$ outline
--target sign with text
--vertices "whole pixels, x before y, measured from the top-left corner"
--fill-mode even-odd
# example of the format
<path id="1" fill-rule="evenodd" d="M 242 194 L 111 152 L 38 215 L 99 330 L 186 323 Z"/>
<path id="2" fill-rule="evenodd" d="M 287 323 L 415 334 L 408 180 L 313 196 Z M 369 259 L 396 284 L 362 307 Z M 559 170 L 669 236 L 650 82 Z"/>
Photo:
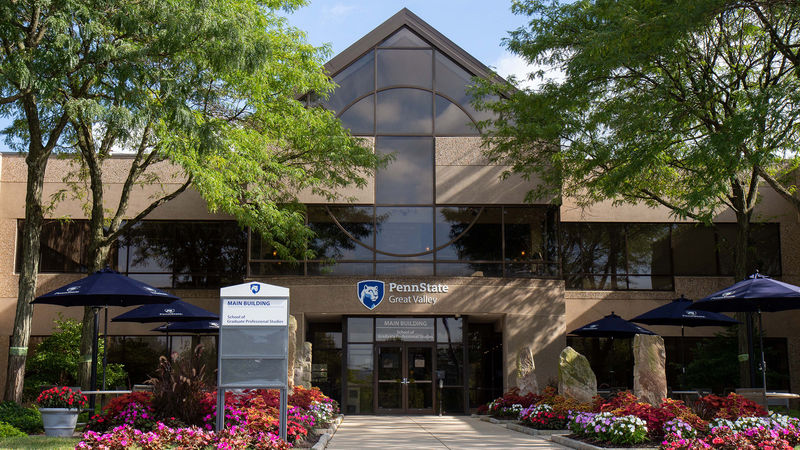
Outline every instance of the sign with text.
<path id="1" fill-rule="evenodd" d="M 235 298 L 227 298 L 222 301 L 221 310 L 221 317 L 222 325 L 249 326 L 288 326 L 287 318 L 288 316 L 288 299 L 257 299 Z"/>
<path id="2" fill-rule="evenodd" d="M 256 389 L 279 389 L 279 436 L 285 440 L 287 435 L 288 356 L 289 288 L 256 282 L 220 288 L 220 323 L 218 348 L 217 393 L 217 431 L 224 429 L 225 390 Z"/>
<path id="3" fill-rule="evenodd" d="M 434 329 L 434 324 L 435 318 L 422 318 L 401 317 L 397 318 L 376 318 L 376 341 L 399 341 L 422 342 L 432 342 L 435 340 Z"/>

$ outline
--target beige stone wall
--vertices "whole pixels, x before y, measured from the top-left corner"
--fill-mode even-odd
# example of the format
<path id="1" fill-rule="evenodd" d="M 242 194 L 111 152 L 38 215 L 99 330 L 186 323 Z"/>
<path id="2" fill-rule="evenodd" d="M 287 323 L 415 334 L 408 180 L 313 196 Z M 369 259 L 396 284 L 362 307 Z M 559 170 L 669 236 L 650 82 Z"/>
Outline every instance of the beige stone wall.
<path id="1" fill-rule="evenodd" d="M 387 291 L 381 304 L 372 311 L 365 308 L 358 300 L 356 287 L 360 277 L 269 277 L 256 279 L 266 283 L 289 287 L 291 291 L 291 314 L 298 316 L 298 323 L 308 323 L 308 317 L 339 317 L 347 315 L 466 315 L 484 317 L 496 317 L 503 325 L 503 345 L 505 369 L 505 388 L 512 387 L 516 385 L 515 362 L 516 353 L 522 346 L 531 346 L 536 359 L 537 375 L 543 381 L 556 376 L 558 354 L 565 344 L 563 282 L 558 280 L 515 279 L 509 280 L 476 277 L 466 278 L 406 278 L 380 277 L 387 285 Z M 435 304 L 391 303 L 389 299 L 388 282 L 412 284 L 422 282 L 449 285 L 448 293 L 431 293 L 425 294 L 439 299 Z M 302 334 L 298 326 L 298 336 L 305 335 L 305 327 Z M 304 314 L 306 320 L 300 321 L 299 314 Z"/>
<path id="2" fill-rule="evenodd" d="M 477 137 L 436 137 L 435 142 L 435 152 L 436 202 L 440 204 L 523 204 L 526 194 L 539 182 L 535 180 L 526 180 L 515 174 L 501 180 L 503 173 L 510 170 L 509 166 L 490 164 L 481 151 L 481 139 Z M 550 199 L 536 200 L 538 204 L 548 204 Z"/>

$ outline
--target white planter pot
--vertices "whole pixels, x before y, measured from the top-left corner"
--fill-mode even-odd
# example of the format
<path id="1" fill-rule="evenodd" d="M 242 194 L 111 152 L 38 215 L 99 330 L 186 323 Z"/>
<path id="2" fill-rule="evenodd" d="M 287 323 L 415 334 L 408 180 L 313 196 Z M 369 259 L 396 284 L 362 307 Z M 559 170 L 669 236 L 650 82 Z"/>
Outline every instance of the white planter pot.
<path id="1" fill-rule="evenodd" d="M 43 424 L 46 436 L 57 437 L 72 437 L 76 426 L 79 413 L 77 409 L 57 408 L 38 408 L 42 416 Z"/>

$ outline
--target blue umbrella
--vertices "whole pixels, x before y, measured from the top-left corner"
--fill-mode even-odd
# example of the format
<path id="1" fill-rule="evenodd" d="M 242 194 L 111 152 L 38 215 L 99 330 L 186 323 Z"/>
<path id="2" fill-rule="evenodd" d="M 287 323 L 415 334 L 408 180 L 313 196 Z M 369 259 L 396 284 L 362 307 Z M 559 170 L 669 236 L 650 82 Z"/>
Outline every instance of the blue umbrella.
<path id="1" fill-rule="evenodd" d="M 143 323 L 164 322 L 168 325 L 175 322 L 184 322 L 202 320 L 210 320 L 219 319 L 219 315 L 181 300 L 177 300 L 167 304 L 158 304 L 144 305 L 122 314 L 112 319 L 112 322 L 134 322 Z M 169 337 L 169 327 L 166 332 L 168 354 L 171 354 L 171 345 Z"/>
<path id="2" fill-rule="evenodd" d="M 758 312 L 759 336 L 761 356 L 762 384 L 766 400 L 766 369 L 763 342 L 763 333 L 762 312 L 774 312 L 795 309 L 800 309 L 800 287 L 778 281 L 757 272 L 745 279 L 727 288 L 714 293 L 698 301 L 693 305 L 691 309 L 708 311 L 743 312 Z"/>
<path id="3" fill-rule="evenodd" d="M 112 318 L 112 322 L 136 322 L 141 323 L 164 322 L 169 323 L 219 319 L 219 315 L 181 300 L 176 300 L 167 304 L 156 304 L 144 305 L 122 314 L 116 317 Z"/>
<path id="4" fill-rule="evenodd" d="M 165 324 L 151 330 L 151 331 L 166 332 L 164 333 L 174 332 L 197 333 L 218 333 L 220 328 L 219 321 L 199 320 L 200 321 L 186 322 L 178 322 Z"/>
<path id="5" fill-rule="evenodd" d="M 653 332 L 623 319 L 612 312 L 612 313 L 599 320 L 590 323 L 570 332 L 570 334 L 586 337 L 630 338 L 637 334 L 656 335 Z"/>
<path id="6" fill-rule="evenodd" d="M 108 306 L 130 306 L 148 304 L 168 303 L 179 299 L 176 296 L 133 279 L 106 268 L 40 296 L 33 300 L 33 304 L 50 304 L 62 306 L 86 306 L 95 307 L 92 370 L 92 388 L 96 388 L 97 352 L 98 308 L 105 307 L 105 322 L 104 341 L 105 349 L 103 359 L 103 389 L 105 389 L 105 380 L 107 360 L 107 352 Z"/>
<path id="7" fill-rule="evenodd" d="M 685 371 L 683 340 L 684 336 L 684 327 L 713 326 L 731 326 L 739 323 L 738 321 L 722 314 L 708 311 L 703 311 L 688 309 L 693 305 L 693 301 L 682 296 L 665 305 L 660 306 L 638 316 L 629 321 L 652 325 L 662 325 L 681 326 L 681 356 L 683 372 Z"/>
<path id="8" fill-rule="evenodd" d="M 98 307 L 119 306 L 123 307 L 146 304 L 158 304 L 169 303 L 178 299 L 178 297 L 118 273 L 110 269 L 106 268 L 36 298 L 32 303 L 39 304 L 50 304 L 64 306 L 91 306 Z"/>

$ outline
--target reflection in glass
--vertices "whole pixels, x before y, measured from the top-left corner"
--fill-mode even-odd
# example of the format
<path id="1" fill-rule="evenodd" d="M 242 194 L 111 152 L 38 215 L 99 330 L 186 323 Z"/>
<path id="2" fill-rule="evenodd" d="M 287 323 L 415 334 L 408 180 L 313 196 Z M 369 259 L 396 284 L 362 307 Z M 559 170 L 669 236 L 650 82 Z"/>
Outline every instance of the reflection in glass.
<path id="1" fill-rule="evenodd" d="M 671 271 L 670 224 L 626 224 L 626 235 L 628 255 L 628 273 L 635 274 L 669 275 Z"/>
<path id="2" fill-rule="evenodd" d="M 432 134 L 432 112 L 433 108 L 431 92 L 417 89 L 392 89 L 378 92 L 377 109 L 377 133 L 409 133 Z"/>
<path id="3" fill-rule="evenodd" d="M 418 87 L 428 89 L 432 89 L 432 50 L 413 50 L 379 49 L 377 55 L 377 89 L 400 85 Z"/>
<path id="4" fill-rule="evenodd" d="M 42 225 L 40 237 L 40 273 L 49 272 L 55 273 L 66 272 L 86 272 L 88 263 L 88 239 L 89 225 L 87 220 L 68 221 L 56 220 L 45 220 Z M 17 220 L 18 231 L 15 272 L 20 272 L 22 264 L 22 244 L 23 240 L 22 231 L 24 220 Z M 125 270 L 124 256 L 122 256 L 121 263 L 117 262 L 117 266 Z M 119 257 L 113 253 L 109 258 L 110 263 Z"/>
<path id="5" fill-rule="evenodd" d="M 503 269 L 501 263 L 444 263 L 440 262 L 436 264 L 436 276 L 450 276 L 457 277 L 464 276 L 503 277 Z"/>
<path id="6" fill-rule="evenodd" d="M 349 344 L 347 347 L 347 375 L 346 412 L 353 414 L 360 414 L 371 413 L 373 409 L 373 344 Z"/>
<path id="7" fill-rule="evenodd" d="M 241 282 L 245 267 L 246 256 L 247 234 L 234 222 L 201 222 L 179 221 L 172 222 L 152 221 L 138 223 L 120 242 L 120 246 L 127 246 L 128 271 L 132 273 L 147 274 L 173 274 L 172 287 L 212 287 Z M 155 287 L 164 287 L 162 283 Z"/>
<path id="8" fill-rule="evenodd" d="M 378 262 L 376 265 L 376 275 L 409 276 L 432 276 L 434 273 L 433 263 L 411 263 L 389 262 Z"/>
<path id="9" fill-rule="evenodd" d="M 442 260 L 493 261 L 498 261 L 502 259 L 501 209 L 488 207 L 483 209 L 476 207 L 438 207 L 436 217 L 436 242 L 439 247 L 452 240 L 458 238 L 455 242 L 437 252 L 437 259 Z"/>
<path id="10" fill-rule="evenodd" d="M 337 113 L 341 111 L 343 107 L 349 104 L 359 97 L 374 89 L 374 53 L 371 51 L 334 76 L 333 80 L 338 86 L 324 104 L 327 108 Z"/>
<path id="11" fill-rule="evenodd" d="M 376 215 L 382 218 L 376 234 L 376 248 L 384 252 L 403 255 L 413 254 L 432 251 L 433 245 L 433 208 L 429 207 L 376 207 Z M 413 258 L 417 259 L 432 259 L 432 253 L 427 253 Z M 377 259 L 391 259 L 395 257 L 377 253 Z"/>
<path id="12" fill-rule="evenodd" d="M 408 409 L 428 409 L 433 407 L 433 378 L 432 347 L 413 347 L 409 346 L 407 349 L 407 367 L 409 384 L 406 385 L 408 389 Z"/>
<path id="13" fill-rule="evenodd" d="M 376 203 L 383 204 L 428 204 L 433 202 L 433 139 L 429 137 L 377 137 L 376 142 L 376 151 L 380 154 L 394 154 L 395 159 L 385 168 L 378 170 L 376 176 Z"/>
<path id="14" fill-rule="evenodd" d="M 462 326 L 463 322 L 461 318 L 449 317 L 444 318 L 437 318 L 437 336 L 436 340 L 440 343 L 461 343 L 463 339 L 462 332 Z"/>
<path id="15" fill-rule="evenodd" d="M 309 249 L 313 251 L 314 259 L 357 260 L 372 259 L 372 251 L 353 241 L 335 222 L 331 216 L 331 213 L 343 228 L 354 238 L 369 247 L 373 247 L 373 207 L 343 206 L 330 207 L 330 215 L 325 206 L 310 206 L 307 210 L 309 227 L 315 233 L 315 237 L 309 244 Z"/>
<path id="16" fill-rule="evenodd" d="M 403 351 L 403 347 L 388 347 L 382 346 L 378 348 L 378 365 L 377 369 L 378 375 L 378 403 L 381 408 L 386 409 L 397 409 L 402 408 L 402 390 L 403 384 L 401 384 L 403 377 L 402 355 Z"/>
<path id="17" fill-rule="evenodd" d="M 435 97 L 436 107 L 436 113 L 435 132 L 437 136 L 448 135 L 477 135 L 478 132 L 469 116 L 460 108 L 448 100 L 438 95 Z"/>
<path id="18" fill-rule="evenodd" d="M 437 370 L 445 372 L 444 386 L 463 386 L 463 373 L 464 369 L 463 362 L 463 345 L 459 343 L 458 344 L 446 345 L 441 344 L 437 345 Z"/>
<path id="19" fill-rule="evenodd" d="M 491 401 L 502 395 L 503 391 L 503 357 L 502 334 L 494 330 L 494 324 L 488 323 L 469 323 L 467 341 L 469 357 L 468 356 L 469 372 L 468 382 L 469 390 L 469 404 L 473 408 Z"/>
<path id="20" fill-rule="evenodd" d="M 307 274 L 310 276 L 355 276 L 372 275 L 374 271 L 373 263 L 354 263 L 332 262 L 307 262 Z"/>
<path id="21" fill-rule="evenodd" d="M 374 133 L 374 95 L 369 95 L 356 103 L 343 112 L 339 118 L 343 127 L 349 129 L 352 135 L 370 135 Z"/>
<path id="22" fill-rule="evenodd" d="M 487 111 L 477 111 L 471 104 L 472 99 L 468 88 L 473 85 L 472 75 L 442 53 L 437 51 L 435 57 L 436 91 L 443 94 L 463 108 L 477 121 L 486 120 L 493 117 L 493 114 Z M 495 96 L 489 96 L 486 101 L 493 101 L 497 99 Z"/>
<path id="23" fill-rule="evenodd" d="M 749 240 L 746 258 L 746 273 L 751 274 L 757 270 L 761 273 L 772 277 L 781 275 L 780 226 L 776 223 L 750 223 Z M 719 270 L 720 275 L 734 276 L 735 272 L 735 248 L 737 229 L 737 225 L 732 223 L 715 224 L 718 237 L 718 248 L 720 265 Z"/>
<path id="24" fill-rule="evenodd" d="M 714 229 L 700 224 L 676 224 L 673 229 L 672 242 L 674 269 L 675 275 L 717 275 L 716 242 Z"/>
<path id="25" fill-rule="evenodd" d="M 379 44 L 379 47 L 429 47 L 429 44 L 406 27 L 405 26 Z"/>
<path id="26" fill-rule="evenodd" d="M 281 261 L 277 262 L 250 262 L 250 275 L 253 276 L 280 275 L 303 275 L 304 271 L 304 263 L 301 261 Z"/>
<path id="27" fill-rule="evenodd" d="M 351 317 L 347 319 L 347 330 L 348 342 L 373 342 L 373 318 L 355 317 Z"/>
<path id="28" fill-rule="evenodd" d="M 341 322 L 337 323 L 308 323 L 309 333 L 311 337 L 312 351 L 311 381 L 313 386 L 319 387 L 322 392 L 341 403 L 342 371 L 343 358 L 342 343 Z"/>

